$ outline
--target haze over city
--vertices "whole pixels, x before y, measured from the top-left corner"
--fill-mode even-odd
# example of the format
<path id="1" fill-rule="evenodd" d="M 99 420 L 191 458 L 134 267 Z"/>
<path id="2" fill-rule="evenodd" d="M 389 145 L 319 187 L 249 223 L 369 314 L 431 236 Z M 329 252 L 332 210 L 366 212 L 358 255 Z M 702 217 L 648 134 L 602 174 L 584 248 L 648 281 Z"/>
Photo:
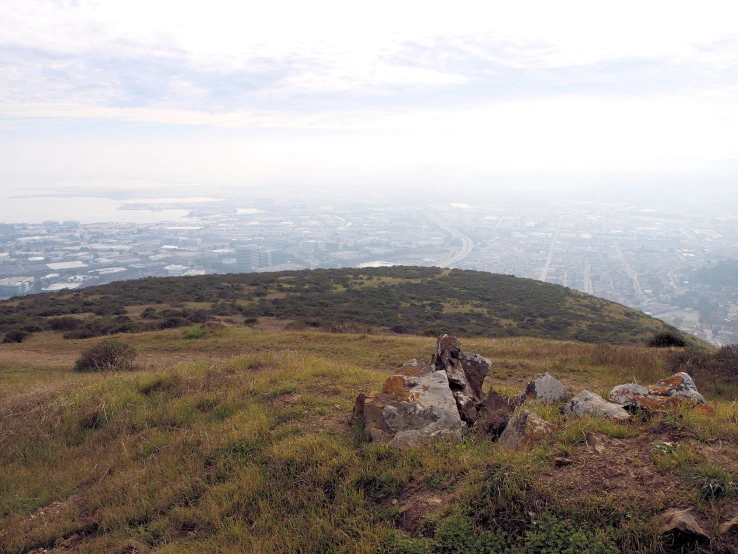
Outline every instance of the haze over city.
<path id="1" fill-rule="evenodd" d="M 0 9 L 0 279 L 13 282 L 4 295 L 71 288 L 142 276 L 370 265 L 438 265 L 514 274 L 572 287 L 646 311 L 718 344 L 737 341 L 738 299 L 730 282 L 715 290 L 692 280 L 695 271 L 738 260 L 738 49 L 737 12 L 733 2 L 499 3 L 278 2 L 260 3 L 221 2 L 5 1 Z"/>

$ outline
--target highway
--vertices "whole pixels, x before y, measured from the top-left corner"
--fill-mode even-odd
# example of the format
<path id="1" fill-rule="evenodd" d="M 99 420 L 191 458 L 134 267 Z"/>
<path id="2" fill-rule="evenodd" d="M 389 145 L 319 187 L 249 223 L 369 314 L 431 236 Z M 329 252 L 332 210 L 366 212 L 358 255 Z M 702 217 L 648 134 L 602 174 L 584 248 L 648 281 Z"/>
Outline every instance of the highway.
<path id="1" fill-rule="evenodd" d="M 562 218 L 560 218 L 557 224 L 552 241 L 551 242 L 547 258 L 544 266 L 540 274 L 539 279 L 541 281 L 546 281 L 549 269 L 552 262 L 555 251 L 556 245 L 561 227 L 562 223 Z"/>
<path id="2" fill-rule="evenodd" d="M 427 210 L 423 210 L 423 213 L 433 222 L 445 231 L 449 233 L 453 238 L 459 238 L 462 243 L 462 247 L 457 253 L 438 264 L 439 267 L 444 268 L 448 268 L 469 256 L 473 249 L 474 245 L 473 241 L 470 238 L 451 226 L 447 221 Z"/>

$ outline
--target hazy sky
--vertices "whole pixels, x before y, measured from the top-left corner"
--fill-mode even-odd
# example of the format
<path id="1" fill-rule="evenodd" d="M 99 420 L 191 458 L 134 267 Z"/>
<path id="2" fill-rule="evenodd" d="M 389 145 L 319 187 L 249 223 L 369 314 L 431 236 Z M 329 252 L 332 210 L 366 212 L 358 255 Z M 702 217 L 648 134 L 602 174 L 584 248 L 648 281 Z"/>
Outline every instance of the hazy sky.
<path id="1" fill-rule="evenodd" d="M 500 173 L 643 172 L 647 173 L 702 172 L 724 177 L 738 166 L 738 3 L 701 1 L 465 2 L 395 1 L 389 2 L 118 0 L 0 0 L 0 193 L 31 183 L 145 181 L 182 182 L 341 182 L 347 185 L 373 182 L 417 182 L 440 175 L 461 187 L 465 179 Z"/>

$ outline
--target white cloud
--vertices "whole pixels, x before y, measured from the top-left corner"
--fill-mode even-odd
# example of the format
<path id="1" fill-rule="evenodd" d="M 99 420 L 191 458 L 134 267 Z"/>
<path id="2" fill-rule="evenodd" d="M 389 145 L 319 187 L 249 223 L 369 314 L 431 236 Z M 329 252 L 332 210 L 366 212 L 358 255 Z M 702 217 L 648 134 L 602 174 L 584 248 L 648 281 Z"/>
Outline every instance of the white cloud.
<path id="1" fill-rule="evenodd" d="M 738 145 L 731 137 L 738 124 L 738 9 L 733 1 L 505 2 L 338 2 L 248 2 L 212 0 L 206 3 L 168 0 L 2 0 L 0 8 L 0 127 L 25 130 L 26 138 L 10 145 L 0 159 L 22 175 L 20 160 L 32 159 L 36 151 L 46 152 L 52 166 L 71 174 L 92 151 L 114 171 L 158 171 L 156 163 L 178 163 L 195 171 L 263 176 L 283 168 L 286 157 L 294 161 L 291 170 L 334 171 L 362 168 L 380 173 L 430 162 L 488 170 L 556 169 L 561 170 L 666 167 L 673 161 L 738 159 Z M 100 136 L 101 145 L 75 140 L 73 123 L 79 121 L 166 124 L 235 129 L 277 129 L 286 134 L 258 141 L 221 138 L 214 148 L 204 140 L 186 145 L 148 142 L 142 130 L 142 147 L 122 143 L 116 136 Z M 71 135 L 61 157 L 58 144 L 34 136 L 31 122 L 67 121 Z M 324 129 L 338 132 L 332 140 L 317 138 Z M 126 158 L 125 168 L 113 160 L 114 152 Z M 244 149 L 257 154 L 238 157 Z"/>

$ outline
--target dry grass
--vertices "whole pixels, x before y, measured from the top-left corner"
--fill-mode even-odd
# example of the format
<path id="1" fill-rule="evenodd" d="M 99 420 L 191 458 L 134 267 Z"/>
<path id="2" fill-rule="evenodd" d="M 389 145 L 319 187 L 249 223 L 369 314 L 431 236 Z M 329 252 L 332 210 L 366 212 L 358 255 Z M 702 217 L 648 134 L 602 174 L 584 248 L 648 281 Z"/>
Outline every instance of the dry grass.
<path id="1" fill-rule="evenodd" d="M 263 331 L 235 326 L 187 340 L 178 329 L 125 337 L 137 348 L 144 370 L 128 374 L 91 375 L 72 372 L 75 356 L 95 340 L 65 341 L 49 333 L 23 344 L 0 346 L 0 551 L 18 553 L 56 546 L 81 552 L 432 552 L 450 544 L 480 545 L 480 537 L 522 548 L 533 535 L 533 520 L 545 512 L 563 524 L 599 530 L 587 538 L 595 544 L 617 545 L 624 551 L 662 552 L 652 521 L 663 504 L 646 495 L 608 504 L 603 497 L 583 496 L 575 501 L 559 494 L 556 481 L 544 478 L 558 449 L 579 449 L 588 431 L 625 440 L 663 428 L 685 428 L 723 471 L 733 471 L 738 413 L 735 403 L 716 401 L 714 418 L 686 411 L 626 426 L 590 419 L 564 420 L 556 407 L 535 409 L 558 426 L 557 444 L 527 452 L 503 452 L 496 444 L 474 438 L 399 452 L 363 442 L 347 421 L 357 392 L 375 390 L 392 370 L 412 357 L 429 357 L 435 347 L 433 338 Z M 512 392 L 535 372 L 550 371 L 576 388 L 601 390 L 633 377 L 648 383 L 662 375 L 664 353 L 635 347 L 609 347 L 528 339 L 464 340 L 464 348 L 490 357 L 496 364 L 489 383 L 503 383 Z M 728 513 L 731 498 L 697 505 L 699 517 L 712 526 Z M 399 508 L 418 502 L 415 535 L 403 532 Z M 679 469 L 682 460 L 665 458 L 658 463 Z M 695 491 L 684 468 L 683 486 Z M 430 498 L 445 498 L 439 506 L 426 502 Z"/>

